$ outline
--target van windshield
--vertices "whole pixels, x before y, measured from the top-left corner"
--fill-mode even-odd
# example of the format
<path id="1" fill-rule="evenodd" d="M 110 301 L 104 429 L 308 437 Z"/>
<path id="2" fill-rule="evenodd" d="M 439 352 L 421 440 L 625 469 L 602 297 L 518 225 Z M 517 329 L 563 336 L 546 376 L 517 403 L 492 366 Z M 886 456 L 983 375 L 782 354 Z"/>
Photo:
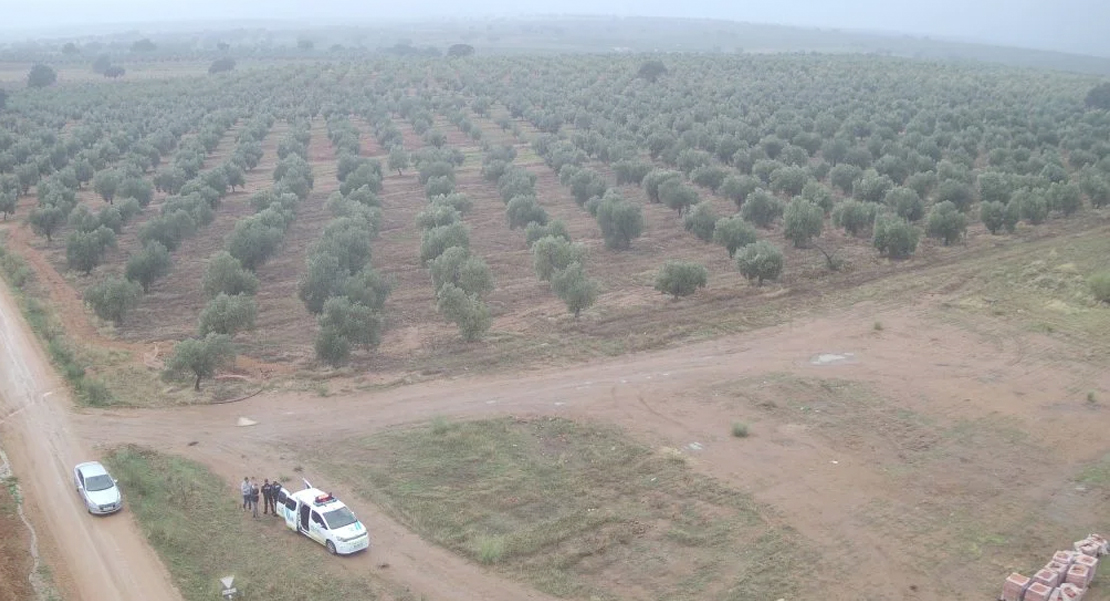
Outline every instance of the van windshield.
<path id="1" fill-rule="evenodd" d="M 347 507 L 343 507 L 323 513 L 323 516 L 330 530 L 336 530 L 357 522 L 357 520 L 352 512 Z"/>

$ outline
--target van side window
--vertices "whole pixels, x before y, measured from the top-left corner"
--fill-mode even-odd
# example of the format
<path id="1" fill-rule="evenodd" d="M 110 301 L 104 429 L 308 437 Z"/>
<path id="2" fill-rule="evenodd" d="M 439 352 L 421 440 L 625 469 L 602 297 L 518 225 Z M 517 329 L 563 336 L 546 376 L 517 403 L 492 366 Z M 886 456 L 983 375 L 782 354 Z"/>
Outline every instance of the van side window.
<path id="1" fill-rule="evenodd" d="M 320 515 L 315 510 L 311 514 L 311 520 L 322 528 L 327 529 Z"/>
<path id="2" fill-rule="evenodd" d="M 297 507 L 296 506 L 296 501 L 291 497 L 286 499 L 284 503 L 286 508 L 291 511 L 296 511 Z"/>
<path id="3" fill-rule="evenodd" d="M 277 502 L 285 505 L 286 499 L 287 501 L 287 496 L 284 489 L 279 489 L 277 497 Z"/>

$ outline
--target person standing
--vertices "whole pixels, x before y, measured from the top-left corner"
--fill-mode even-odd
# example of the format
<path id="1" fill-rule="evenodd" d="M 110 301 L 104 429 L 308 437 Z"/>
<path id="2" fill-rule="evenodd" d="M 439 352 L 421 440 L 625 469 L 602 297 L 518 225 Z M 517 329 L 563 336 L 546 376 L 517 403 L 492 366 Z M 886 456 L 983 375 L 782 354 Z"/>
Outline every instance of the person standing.
<path id="1" fill-rule="evenodd" d="M 243 481 L 241 484 L 241 492 L 243 499 L 242 510 L 247 510 L 250 503 L 251 486 L 248 478 L 245 476 Z"/>
<path id="2" fill-rule="evenodd" d="M 281 485 L 277 479 L 272 481 L 271 488 L 271 504 L 272 514 L 277 517 L 276 507 L 276 503 L 278 502 L 279 493 L 282 489 Z"/>
<path id="3" fill-rule="evenodd" d="M 264 483 L 261 489 L 263 504 L 263 515 L 266 515 L 269 511 L 272 504 L 272 488 L 269 479 L 264 479 Z"/>
<path id="4" fill-rule="evenodd" d="M 257 506 L 259 501 L 259 497 L 260 491 L 256 481 L 252 479 L 251 484 L 251 499 L 252 513 L 254 518 L 258 518 L 259 516 Z"/>

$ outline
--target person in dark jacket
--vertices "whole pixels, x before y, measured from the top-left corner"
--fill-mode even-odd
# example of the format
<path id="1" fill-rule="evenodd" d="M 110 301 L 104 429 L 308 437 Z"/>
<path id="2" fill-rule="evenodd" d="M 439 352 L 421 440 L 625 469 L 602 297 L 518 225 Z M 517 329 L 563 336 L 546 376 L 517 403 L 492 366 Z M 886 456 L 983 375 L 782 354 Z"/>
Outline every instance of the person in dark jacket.
<path id="1" fill-rule="evenodd" d="M 279 492 L 282 488 L 277 478 L 272 481 L 271 490 L 271 509 L 272 513 L 275 517 L 279 516 L 276 510 L 276 505 L 279 500 Z"/>
<path id="2" fill-rule="evenodd" d="M 264 479 L 264 483 L 261 488 L 261 492 L 264 506 L 262 514 L 266 515 L 272 506 L 272 488 L 269 479 Z"/>

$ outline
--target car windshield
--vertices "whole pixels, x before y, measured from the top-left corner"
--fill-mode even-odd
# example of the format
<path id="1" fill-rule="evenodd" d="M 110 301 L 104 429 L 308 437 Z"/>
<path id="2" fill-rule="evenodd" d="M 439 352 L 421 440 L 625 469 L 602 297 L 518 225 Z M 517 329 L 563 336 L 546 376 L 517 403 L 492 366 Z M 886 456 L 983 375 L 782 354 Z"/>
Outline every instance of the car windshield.
<path id="1" fill-rule="evenodd" d="M 357 521 L 353 513 L 346 507 L 342 507 L 331 511 L 325 512 L 323 516 L 330 529 L 333 530 L 339 529 L 354 523 Z"/>
<path id="2" fill-rule="evenodd" d="M 91 492 L 105 490 L 111 488 L 114 484 L 113 480 L 107 474 L 102 474 L 85 478 L 85 489 Z"/>

